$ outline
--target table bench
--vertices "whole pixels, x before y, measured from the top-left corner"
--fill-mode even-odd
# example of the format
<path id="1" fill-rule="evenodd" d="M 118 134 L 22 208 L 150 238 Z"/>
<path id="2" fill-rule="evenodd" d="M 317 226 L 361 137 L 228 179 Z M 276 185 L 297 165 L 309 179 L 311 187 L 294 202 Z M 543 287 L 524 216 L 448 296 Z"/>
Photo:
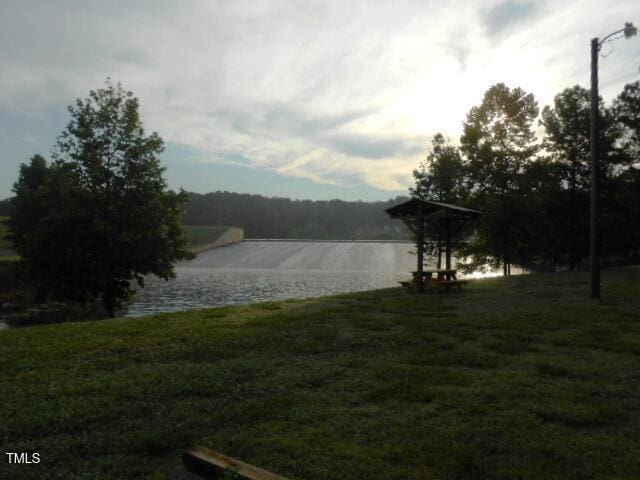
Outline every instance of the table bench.
<path id="1" fill-rule="evenodd" d="M 444 290 L 448 291 L 452 289 L 461 290 L 463 285 L 469 282 L 466 280 L 457 280 L 457 269 L 436 269 L 434 270 L 426 270 L 422 272 L 424 286 L 432 290 Z M 412 274 L 413 279 L 406 281 L 400 281 L 399 284 L 404 288 L 410 291 L 416 290 L 418 285 L 418 272 L 413 271 Z"/>
<path id="2" fill-rule="evenodd" d="M 457 280 L 457 269 L 435 269 L 433 270 L 424 270 L 422 273 L 423 279 L 431 279 L 435 277 L 439 280 Z M 417 270 L 412 273 L 413 278 L 417 281 L 418 274 Z"/>
<path id="3" fill-rule="evenodd" d="M 448 291 L 454 288 L 461 291 L 463 285 L 468 283 L 468 280 L 440 280 L 432 279 L 429 283 L 429 287 L 433 289 L 444 289 Z"/>

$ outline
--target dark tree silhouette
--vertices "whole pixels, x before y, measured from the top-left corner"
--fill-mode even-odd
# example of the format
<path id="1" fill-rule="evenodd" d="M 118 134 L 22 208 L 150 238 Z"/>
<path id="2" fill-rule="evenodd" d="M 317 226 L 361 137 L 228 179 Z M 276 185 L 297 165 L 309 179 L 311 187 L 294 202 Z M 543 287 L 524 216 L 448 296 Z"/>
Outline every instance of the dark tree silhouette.
<path id="1" fill-rule="evenodd" d="M 518 242 L 520 231 L 527 228 L 522 213 L 525 209 L 523 190 L 527 187 L 522 183 L 525 165 L 533 159 L 539 148 L 532 125 L 538 114 L 538 106 L 532 94 L 528 94 L 519 88 L 512 89 L 500 83 L 493 86 L 485 93 L 482 103 L 468 112 L 461 141 L 461 149 L 466 156 L 468 173 L 470 180 L 472 203 L 484 213 L 478 223 L 478 237 L 475 245 L 479 248 L 469 251 L 483 261 L 489 261 L 495 264 L 502 264 L 504 273 L 509 275 L 511 262 L 515 261 L 513 248 Z"/>
<path id="2" fill-rule="evenodd" d="M 33 157 L 28 165 L 22 165 L 19 178 L 14 187 L 13 212 L 8 224 L 10 239 L 44 294 L 54 298 L 82 302 L 100 299 L 110 317 L 132 293 L 132 281 L 143 287 L 145 274 L 153 274 L 165 279 L 174 275 L 173 263 L 191 255 L 186 251 L 187 241 L 179 221 L 187 197 L 185 193 L 168 191 L 158 156 L 163 149 L 163 142 L 156 132 L 146 136 L 139 117 L 137 99 L 119 85 L 113 85 L 109 79 L 105 88 L 90 92 L 89 97 L 68 108 L 72 118 L 58 140 L 54 162 L 50 165 L 40 156 Z"/>

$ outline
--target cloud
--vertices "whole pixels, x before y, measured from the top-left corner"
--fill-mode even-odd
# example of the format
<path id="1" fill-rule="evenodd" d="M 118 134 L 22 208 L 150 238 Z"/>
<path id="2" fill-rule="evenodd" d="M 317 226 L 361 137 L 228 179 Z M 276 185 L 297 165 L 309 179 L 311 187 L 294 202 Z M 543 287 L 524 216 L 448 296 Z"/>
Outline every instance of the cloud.
<path id="1" fill-rule="evenodd" d="M 334 185 L 363 185 L 392 190 L 405 190 L 411 183 L 411 172 L 423 158 L 432 135 L 440 130 L 455 143 L 467 111 L 481 100 L 485 89 L 499 81 L 531 91 L 545 104 L 565 86 L 588 83 L 588 43 L 591 36 L 609 32 L 640 13 L 637 0 L 544 2 L 511 1 L 410 1 L 386 2 L 352 1 L 235 1 L 57 2 L 41 1 L 5 1 L 0 4 L 0 91 L 0 124 L 6 135 L 20 137 L 16 126 L 1 122 L 13 114 L 36 119 L 101 86 L 108 75 L 139 96 L 146 129 L 155 130 L 171 145 L 188 148 L 198 163 L 238 164 Z M 638 42 L 616 42 L 616 53 L 601 62 L 601 80 L 605 97 L 615 95 L 625 81 L 636 80 Z M 62 121 L 53 133 L 41 137 L 54 137 L 65 127 Z M 29 130 L 27 119 L 20 127 Z"/>
<path id="2" fill-rule="evenodd" d="M 537 13 L 540 4 L 530 0 L 507 0 L 493 7 L 485 13 L 484 20 L 490 35 L 495 35 L 510 27 L 514 26 L 527 20 L 531 21 L 533 14 Z"/>
<path id="3" fill-rule="evenodd" d="M 327 143 L 333 150 L 349 156 L 371 159 L 377 159 L 395 157 L 414 156 L 424 150 L 424 143 L 423 139 L 417 138 L 401 138 L 393 136 L 387 137 L 381 134 L 377 135 L 345 134 L 337 134 L 326 137 Z"/>

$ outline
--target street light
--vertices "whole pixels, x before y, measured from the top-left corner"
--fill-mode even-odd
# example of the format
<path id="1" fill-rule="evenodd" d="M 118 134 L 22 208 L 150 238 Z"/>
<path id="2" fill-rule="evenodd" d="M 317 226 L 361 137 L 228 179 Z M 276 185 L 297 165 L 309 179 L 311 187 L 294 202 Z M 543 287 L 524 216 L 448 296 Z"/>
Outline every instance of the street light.
<path id="1" fill-rule="evenodd" d="M 600 49 L 604 43 L 621 37 L 611 38 L 616 35 L 623 34 L 625 38 L 629 38 L 637 34 L 637 28 L 630 22 L 626 22 L 624 28 L 605 36 L 601 41 L 596 37 L 591 40 L 591 115 L 590 138 L 591 176 L 590 234 L 590 269 L 591 297 L 596 298 L 600 297 L 600 264 L 598 246 L 598 194 L 599 172 L 598 143 L 598 126 L 599 113 L 598 101 L 599 97 L 598 90 L 598 56 Z"/>

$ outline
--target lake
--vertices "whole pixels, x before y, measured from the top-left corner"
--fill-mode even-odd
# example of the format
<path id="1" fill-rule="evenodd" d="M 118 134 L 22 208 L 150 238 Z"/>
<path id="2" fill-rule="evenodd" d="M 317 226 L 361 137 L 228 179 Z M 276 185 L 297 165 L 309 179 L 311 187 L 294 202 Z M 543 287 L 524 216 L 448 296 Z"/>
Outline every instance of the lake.
<path id="1" fill-rule="evenodd" d="M 176 268 L 176 278 L 166 281 L 153 277 L 146 278 L 146 287 L 137 292 L 125 315 L 132 317 L 150 314 L 263 301 L 313 297 L 398 286 L 398 281 L 410 279 L 410 272 L 416 269 L 416 256 L 410 253 L 415 246 L 408 242 L 366 242 L 256 241 L 246 240 L 240 243 L 203 252 L 191 261 L 178 264 Z M 497 273 L 476 273 L 466 277 L 479 277 Z M 9 327 L 4 323 L 0 322 L 0 331 Z"/>
<path id="2" fill-rule="evenodd" d="M 264 301 L 311 297 L 397 286 L 399 281 L 408 279 L 411 271 L 415 270 L 416 256 L 409 253 L 413 248 L 413 243 L 385 242 L 321 242 L 299 241 L 248 241 L 203 252 L 193 260 L 179 264 L 176 268 L 177 277 L 166 282 L 153 277 L 148 278 L 146 287 L 138 292 L 128 310 L 127 316 L 137 316 L 149 314 Z"/>

